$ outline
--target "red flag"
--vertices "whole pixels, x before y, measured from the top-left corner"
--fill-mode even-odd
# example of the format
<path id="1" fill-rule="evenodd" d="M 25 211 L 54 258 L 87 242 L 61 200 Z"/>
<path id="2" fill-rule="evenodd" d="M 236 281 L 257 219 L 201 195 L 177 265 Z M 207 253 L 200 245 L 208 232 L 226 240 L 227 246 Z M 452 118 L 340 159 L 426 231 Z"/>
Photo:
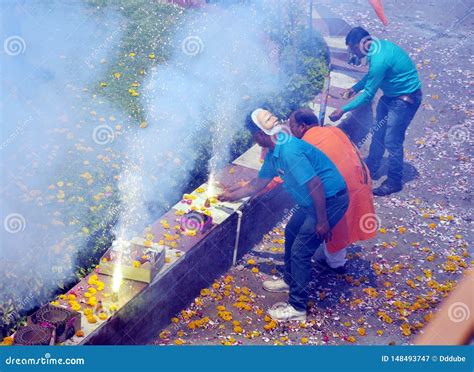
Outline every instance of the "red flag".
<path id="1" fill-rule="evenodd" d="M 389 22 L 388 23 L 388 19 L 385 17 L 384 10 L 381 0 L 368 0 L 371 6 L 372 6 L 376 13 L 379 18 L 385 26 L 387 26 Z"/>

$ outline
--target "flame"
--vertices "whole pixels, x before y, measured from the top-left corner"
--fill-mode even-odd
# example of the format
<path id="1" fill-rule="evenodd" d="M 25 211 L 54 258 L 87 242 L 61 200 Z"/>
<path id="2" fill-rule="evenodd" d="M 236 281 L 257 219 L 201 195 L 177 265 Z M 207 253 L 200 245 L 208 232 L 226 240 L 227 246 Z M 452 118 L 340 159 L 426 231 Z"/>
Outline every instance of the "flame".
<path id="1" fill-rule="evenodd" d="M 112 289 L 114 293 L 117 293 L 119 290 L 121 285 L 122 279 L 122 270 L 121 266 L 120 261 L 115 264 L 115 265 L 113 277 L 112 282 Z"/>
<path id="2" fill-rule="evenodd" d="M 207 193 L 207 197 L 208 199 L 215 196 L 216 192 L 217 192 L 215 182 L 215 177 L 214 173 L 211 172 L 209 176 L 208 182 Z"/>

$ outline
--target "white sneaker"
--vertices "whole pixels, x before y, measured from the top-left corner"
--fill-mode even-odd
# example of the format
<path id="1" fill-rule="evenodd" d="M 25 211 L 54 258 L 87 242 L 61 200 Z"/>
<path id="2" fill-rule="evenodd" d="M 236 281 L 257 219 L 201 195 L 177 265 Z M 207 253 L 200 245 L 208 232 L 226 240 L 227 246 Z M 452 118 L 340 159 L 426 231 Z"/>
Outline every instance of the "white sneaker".
<path id="1" fill-rule="evenodd" d="M 268 313 L 272 319 L 280 321 L 291 321 L 293 320 L 298 321 L 306 321 L 306 311 L 301 311 L 297 310 L 291 305 L 287 303 L 279 302 L 272 306 L 268 311 Z"/>
<path id="2" fill-rule="evenodd" d="M 268 280 L 263 282 L 263 287 L 266 291 L 271 292 L 280 293 L 289 293 L 289 285 L 282 279 L 279 279 L 275 280 Z"/>

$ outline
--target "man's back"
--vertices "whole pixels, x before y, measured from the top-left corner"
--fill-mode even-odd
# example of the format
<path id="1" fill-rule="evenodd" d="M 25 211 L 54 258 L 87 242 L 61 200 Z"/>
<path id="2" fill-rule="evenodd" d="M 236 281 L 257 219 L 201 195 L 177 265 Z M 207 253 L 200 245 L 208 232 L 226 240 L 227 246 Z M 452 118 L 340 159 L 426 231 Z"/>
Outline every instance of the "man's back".
<path id="1" fill-rule="evenodd" d="M 404 50 L 394 43 L 387 40 L 379 40 L 373 42 L 373 55 L 369 55 L 368 60 L 371 68 L 376 68 L 378 64 L 384 67 L 385 75 L 380 87 L 386 96 L 394 97 L 413 92 L 420 88 L 421 84 L 415 64 Z M 372 52 L 369 49 L 369 54 Z"/>

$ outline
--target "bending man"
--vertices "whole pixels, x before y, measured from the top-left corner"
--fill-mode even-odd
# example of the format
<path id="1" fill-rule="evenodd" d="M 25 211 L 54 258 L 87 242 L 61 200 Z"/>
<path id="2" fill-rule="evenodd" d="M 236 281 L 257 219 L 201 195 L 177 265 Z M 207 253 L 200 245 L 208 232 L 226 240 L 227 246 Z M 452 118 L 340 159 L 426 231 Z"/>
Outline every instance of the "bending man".
<path id="1" fill-rule="evenodd" d="M 263 286 L 267 291 L 289 293 L 289 303 L 278 303 L 267 312 L 274 320 L 305 320 L 307 311 L 308 287 L 311 277 L 311 258 L 321 243 L 331 238 L 331 230 L 343 216 L 348 206 L 349 200 L 344 180 L 334 164 L 322 152 L 305 142 L 292 136 L 288 137 L 278 133 L 283 129 L 281 123 L 269 111 L 258 109 L 252 113 L 252 121 L 249 126 L 257 143 L 268 150 L 258 177 L 246 186 L 225 192 L 219 196 L 220 200 L 234 201 L 258 193 L 276 176 L 280 176 L 284 182 L 284 186 L 296 201 L 298 208 L 289 221 L 285 231 L 285 271 L 283 279 L 263 282 Z"/>

